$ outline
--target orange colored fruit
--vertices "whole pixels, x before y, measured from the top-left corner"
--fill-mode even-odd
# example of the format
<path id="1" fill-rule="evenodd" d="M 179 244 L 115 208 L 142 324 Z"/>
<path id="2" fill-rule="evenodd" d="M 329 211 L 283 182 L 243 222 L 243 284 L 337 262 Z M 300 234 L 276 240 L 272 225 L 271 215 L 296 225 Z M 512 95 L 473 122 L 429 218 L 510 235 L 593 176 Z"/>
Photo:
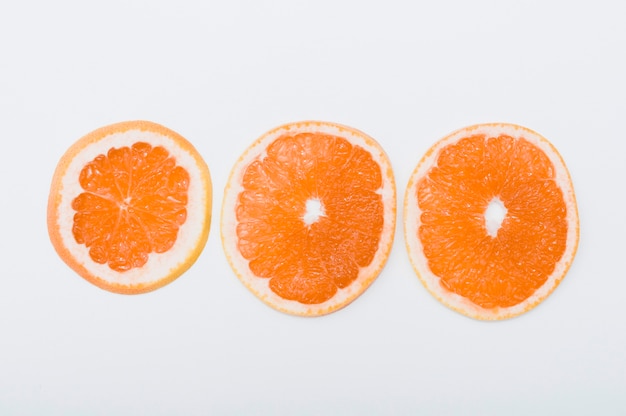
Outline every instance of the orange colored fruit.
<path id="1" fill-rule="evenodd" d="M 376 279 L 388 257 L 394 236 L 396 205 L 395 186 L 392 169 L 386 154 L 376 141 L 362 132 L 349 127 L 327 122 L 306 121 L 281 126 L 264 134 L 249 147 L 234 165 L 225 190 L 222 209 L 221 232 L 224 251 L 231 266 L 244 285 L 266 304 L 282 312 L 303 316 L 318 316 L 338 310 L 353 301 Z"/>
<path id="2" fill-rule="evenodd" d="M 404 210 L 405 239 L 412 265 L 426 288 L 445 305 L 470 317 L 486 320 L 505 319 L 524 313 L 542 302 L 559 284 L 568 270 L 576 253 L 579 237 L 579 222 L 573 185 L 565 164 L 555 147 L 537 133 L 526 128 L 510 124 L 481 124 L 461 129 L 440 140 L 426 153 L 412 173 L 406 192 Z"/>
<path id="3" fill-rule="evenodd" d="M 199 153 L 185 138 L 163 126 L 148 121 L 131 121 L 111 125 L 95 130 L 74 143 L 61 158 L 53 176 L 48 204 L 47 219 L 50 239 L 60 258 L 81 276 L 98 287 L 115 293 L 136 294 L 151 291 L 163 286 L 177 278 L 195 262 L 206 242 L 210 227 L 212 192 L 209 170 Z"/>

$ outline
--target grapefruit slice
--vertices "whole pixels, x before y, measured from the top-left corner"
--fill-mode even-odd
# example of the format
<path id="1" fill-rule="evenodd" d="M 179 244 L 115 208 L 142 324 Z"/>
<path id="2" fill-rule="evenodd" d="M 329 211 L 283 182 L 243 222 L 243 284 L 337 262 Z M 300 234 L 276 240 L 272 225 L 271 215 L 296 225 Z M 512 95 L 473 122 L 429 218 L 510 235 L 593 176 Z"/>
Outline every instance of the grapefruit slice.
<path id="1" fill-rule="evenodd" d="M 577 249 L 579 237 L 579 221 L 573 185 L 565 163 L 554 146 L 538 133 L 518 125 L 493 123 L 466 127 L 445 137 L 432 146 L 422 158 L 410 177 L 405 196 L 404 211 L 405 241 L 413 267 L 424 285 L 440 302 L 467 316 L 483 320 L 507 319 L 522 314 L 542 302 L 559 284 L 570 267 Z"/>
<path id="2" fill-rule="evenodd" d="M 384 151 L 375 140 L 356 129 L 328 122 L 304 121 L 284 125 L 267 132 L 250 145 L 233 167 L 224 194 L 221 222 L 222 243 L 228 261 L 243 284 L 267 305 L 285 313 L 302 316 L 319 316 L 335 311 L 347 305 L 365 291 L 379 274 L 389 255 L 394 235 L 396 206 L 395 184 L 391 165 Z"/>
<path id="3" fill-rule="evenodd" d="M 134 294 L 152 291 L 173 281 L 193 264 L 202 250 L 208 237 L 211 215 L 212 188 L 208 167 L 192 144 L 170 129 L 148 121 L 129 121 L 102 127 L 88 134 L 73 144 L 61 158 L 54 173 L 49 196 L 47 214 L 48 231 L 52 244 L 62 260 L 81 276 L 98 287 L 115 293 Z"/>

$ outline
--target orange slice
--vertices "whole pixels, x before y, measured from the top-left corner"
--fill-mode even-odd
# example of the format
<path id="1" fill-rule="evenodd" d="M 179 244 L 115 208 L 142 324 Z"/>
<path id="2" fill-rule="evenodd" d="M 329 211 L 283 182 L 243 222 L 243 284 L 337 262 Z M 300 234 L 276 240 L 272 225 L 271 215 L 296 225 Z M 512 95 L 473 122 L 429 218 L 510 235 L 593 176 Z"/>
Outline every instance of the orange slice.
<path id="1" fill-rule="evenodd" d="M 264 134 L 247 149 L 235 164 L 225 189 L 222 211 L 221 230 L 223 247 L 229 263 L 244 285 L 266 304 L 282 312 L 303 316 L 318 316 L 338 310 L 356 299 L 377 277 L 389 255 L 395 231 L 396 196 L 392 168 L 384 151 L 374 139 L 353 128 L 326 122 L 306 121 L 281 126 Z"/>
<path id="2" fill-rule="evenodd" d="M 539 304 L 557 287 L 570 267 L 576 252 L 579 238 L 579 222 L 573 185 L 565 163 L 555 148 L 542 136 L 526 128 L 509 124 L 481 124 L 461 129 L 440 140 L 426 153 L 412 173 L 405 195 L 404 218 L 406 246 L 413 266 L 425 287 L 442 303 L 463 314 L 477 319 L 490 320 L 511 318 L 527 311 Z"/>
<path id="3" fill-rule="evenodd" d="M 212 190 L 208 167 L 194 147 L 180 135 L 160 125 L 145 121 L 130 121 L 107 126 L 91 132 L 72 145 L 60 159 L 52 180 L 47 213 L 48 230 L 51 241 L 60 258 L 81 276 L 98 287 L 117 293 L 132 294 L 144 293 L 162 287 L 179 276 L 194 263 L 207 241 L 210 226 Z"/>

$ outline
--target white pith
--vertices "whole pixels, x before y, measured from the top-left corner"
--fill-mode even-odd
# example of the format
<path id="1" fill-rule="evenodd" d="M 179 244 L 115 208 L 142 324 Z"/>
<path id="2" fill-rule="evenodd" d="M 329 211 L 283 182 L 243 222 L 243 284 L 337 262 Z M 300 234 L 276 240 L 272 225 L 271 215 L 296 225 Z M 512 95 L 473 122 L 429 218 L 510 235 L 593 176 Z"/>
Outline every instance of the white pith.
<path id="1" fill-rule="evenodd" d="M 485 224 L 488 234 L 493 237 L 497 236 L 497 232 L 500 228 L 503 221 L 506 216 L 507 210 L 503 203 L 498 197 L 494 197 L 489 203 L 485 212 Z"/>
<path id="2" fill-rule="evenodd" d="M 169 276 L 189 260 L 189 255 L 196 249 L 202 238 L 207 219 L 207 187 L 202 170 L 194 156 L 177 144 L 175 140 L 155 132 L 139 130 L 129 130 L 124 132 L 111 134 L 98 141 L 89 144 L 81 150 L 68 166 L 62 177 L 57 222 L 62 243 L 73 256 L 78 264 L 82 266 L 95 278 L 121 286 L 148 285 Z M 72 233 L 74 211 L 71 206 L 72 200 L 83 191 L 78 181 L 81 169 L 100 154 L 106 154 L 112 148 L 129 147 L 140 140 L 154 147 L 163 146 L 176 161 L 176 164 L 186 169 L 190 176 L 186 222 L 180 227 L 174 247 L 164 253 L 151 253 L 145 266 L 122 272 L 113 271 L 107 264 L 96 264 L 89 256 L 89 248 L 76 242 Z"/>
<path id="3" fill-rule="evenodd" d="M 573 186 L 565 163 L 555 148 L 544 138 L 535 132 L 520 126 L 508 124 L 487 124 L 459 130 L 444 138 L 431 147 L 416 167 L 411 176 L 405 193 L 404 210 L 405 241 L 411 262 L 418 276 L 428 291 L 445 305 L 466 315 L 479 319 L 503 319 L 516 316 L 532 308 L 548 296 L 560 282 L 570 265 L 577 249 L 579 223 Z M 458 295 L 447 290 L 440 285 L 440 278 L 432 273 L 428 266 L 427 260 L 423 253 L 423 247 L 417 235 L 420 224 L 421 211 L 417 203 L 416 187 L 421 178 L 434 166 L 441 149 L 467 136 L 484 134 L 487 138 L 507 135 L 516 139 L 522 137 L 542 150 L 553 163 L 555 170 L 555 180 L 562 192 L 567 205 L 574 208 L 568 210 L 566 218 L 568 226 L 566 249 L 550 277 L 531 297 L 516 305 L 504 308 L 485 309 Z"/>
<path id="4" fill-rule="evenodd" d="M 325 216 L 324 207 L 322 203 L 319 198 L 315 197 L 307 200 L 305 208 L 305 213 L 303 217 L 303 221 L 307 226 L 312 224 L 318 221 L 321 216 Z"/>
<path id="5" fill-rule="evenodd" d="M 331 312 L 348 304 L 362 293 L 365 288 L 376 278 L 389 254 L 394 237 L 396 202 L 395 185 L 390 163 L 382 148 L 372 139 L 360 132 L 351 128 L 323 122 L 314 122 L 310 123 L 295 123 L 279 127 L 265 134 L 252 145 L 241 157 L 233 168 L 224 195 L 221 220 L 221 234 L 226 257 L 241 281 L 258 297 L 266 303 L 284 312 L 297 315 L 320 315 Z M 266 147 L 277 138 L 286 134 L 307 133 L 323 133 L 345 138 L 353 145 L 360 146 L 370 153 L 381 169 L 383 184 L 379 191 L 384 199 L 384 224 L 378 251 L 370 265 L 361 269 L 358 278 L 346 288 L 338 290 L 335 296 L 323 303 L 310 305 L 284 299 L 270 290 L 268 278 L 260 278 L 251 273 L 246 259 L 242 256 L 237 248 L 237 223 L 235 215 L 238 195 L 243 189 L 242 178 L 246 168 L 253 161 L 264 156 Z M 323 208 L 324 202 L 320 201 Z"/>

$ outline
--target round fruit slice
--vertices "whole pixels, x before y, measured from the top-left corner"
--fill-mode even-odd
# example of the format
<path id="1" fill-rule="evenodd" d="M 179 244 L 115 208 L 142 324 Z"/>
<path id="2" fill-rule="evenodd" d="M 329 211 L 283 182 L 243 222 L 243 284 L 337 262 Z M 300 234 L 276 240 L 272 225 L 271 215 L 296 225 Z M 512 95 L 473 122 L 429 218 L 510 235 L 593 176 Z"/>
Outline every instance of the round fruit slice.
<path id="1" fill-rule="evenodd" d="M 174 280 L 192 265 L 205 245 L 209 233 L 212 195 L 210 175 L 207 165 L 193 146 L 180 135 L 160 125 L 145 121 L 131 121 L 111 125 L 93 131 L 74 143 L 61 158 L 53 177 L 49 198 L 47 214 L 48 230 L 52 244 L 61 258 L 81 276 L 98 287 L 117 293 L 136 294 L 154 290 Z"/>
<path id="2" fill-rule="evenodd" d="M 573 186 L 565 164 L 558 152 L 545 138 L 526 128 L 509 124 L 481 124 L 461 129 L 440 140 L 423 157 L 412 174 L 406 191 L 404 211 L 405 238 L 409 255 L 414 268 L 426 288 L 445 305 L 467 316 L 485 320 L 506 319 L 522 314 L 539 304 L 557 287 L 572 263 L 579 240 L 579 222 Z"/>
<path id="3" fill-rule="evenodd" d="M 226 186 L 222 210 L 221 232 L 224 250 L 230 264 L 244 285 L 265 303 L 282 312 L 303 316 L 318 316 L 338 310 L 356 299 L 377 277 L 389 255 L 395 231 L 396 196 L 392 168 L 385 153 L 375 140 L 355 129 L 327 122 L 308 121 L 284 125 L 268 132 L 255 141 L 236 162 Z"/>

